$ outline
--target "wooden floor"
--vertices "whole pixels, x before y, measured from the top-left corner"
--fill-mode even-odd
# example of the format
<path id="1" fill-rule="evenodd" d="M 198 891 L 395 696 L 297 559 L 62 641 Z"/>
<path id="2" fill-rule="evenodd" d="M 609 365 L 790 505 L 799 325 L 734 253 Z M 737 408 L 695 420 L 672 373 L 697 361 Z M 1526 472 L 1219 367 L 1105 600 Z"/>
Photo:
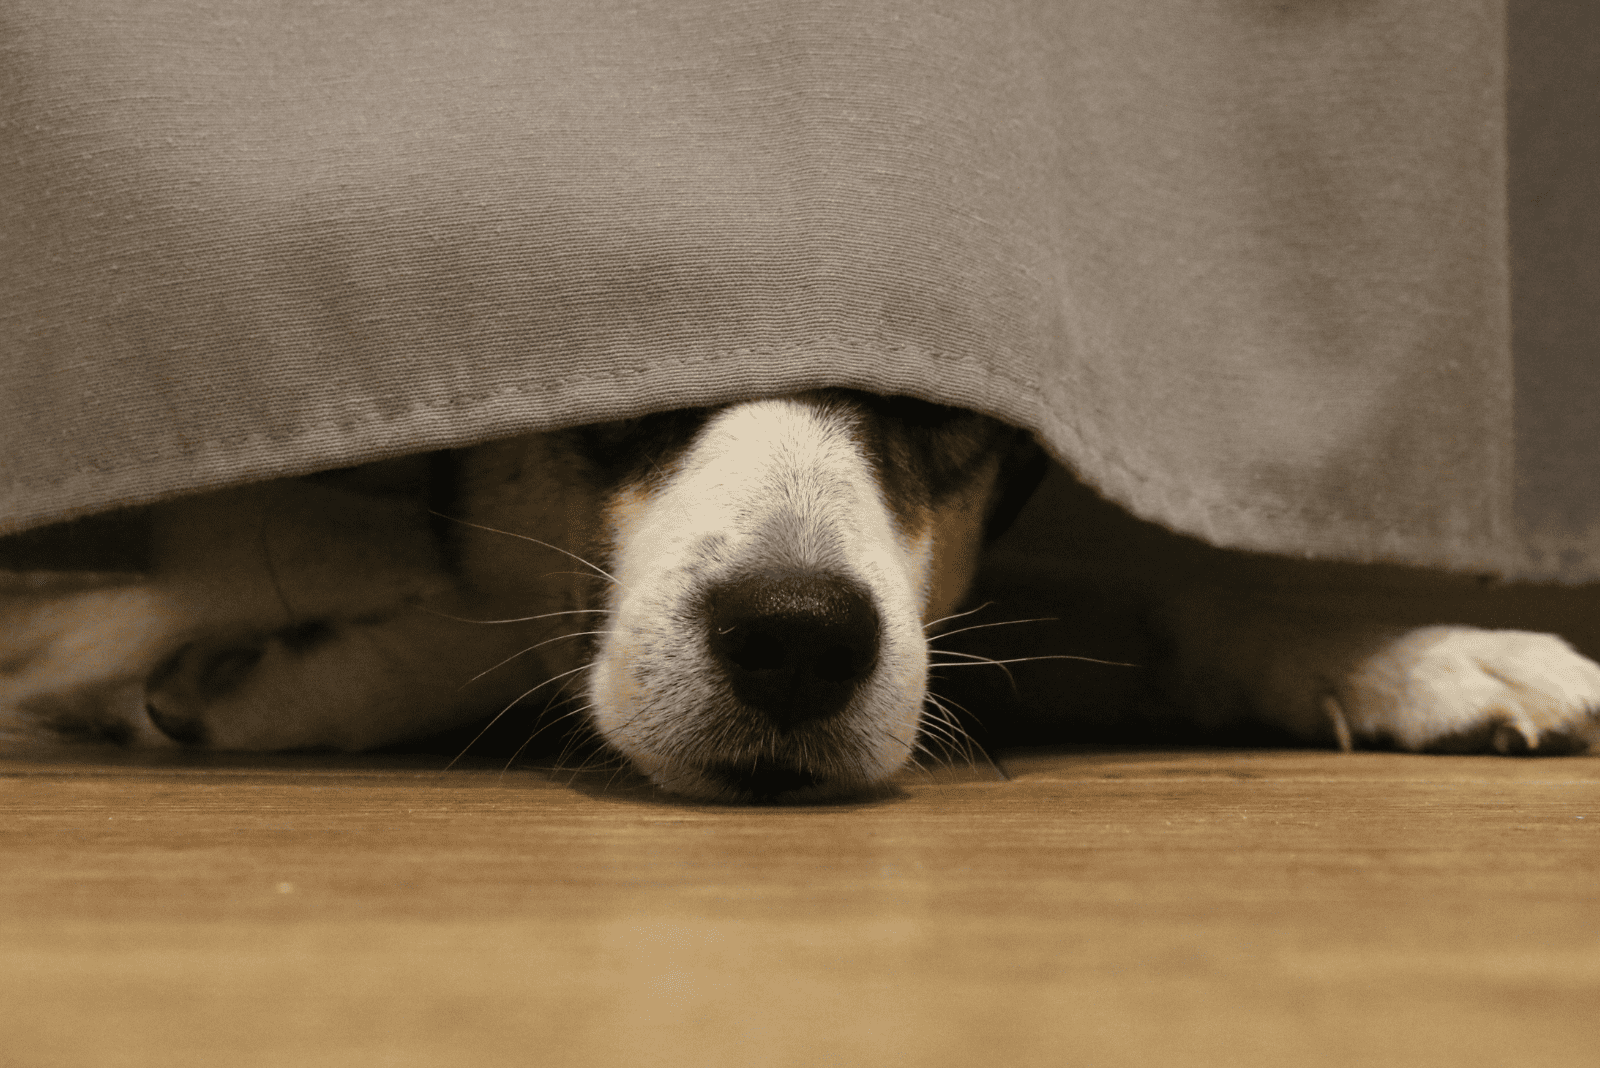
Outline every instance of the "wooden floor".
<path id="1" fill-rule="evenodd" d="M 818 808 L 720 808 L 672 804 L 636 789 L 554 779 L 536 772 L 439 771 L 416 764 L 275 760 L 207 765 L 0 763 L 0 1065 L 254 1065 L 1224 1065 L 1587 1066 L 1600 1065 L 1600 757 L 1532 760 L 1279 752 L 1098 752 L 1013 755 L 1006 780 L 975 770 L 904 779 L 897 794 L 866 804 Z"/>

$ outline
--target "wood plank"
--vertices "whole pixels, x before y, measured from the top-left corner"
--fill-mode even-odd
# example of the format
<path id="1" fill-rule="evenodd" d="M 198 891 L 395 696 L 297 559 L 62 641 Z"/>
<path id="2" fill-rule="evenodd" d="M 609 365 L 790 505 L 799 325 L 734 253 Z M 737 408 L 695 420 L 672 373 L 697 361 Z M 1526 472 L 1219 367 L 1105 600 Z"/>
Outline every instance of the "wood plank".
<path id="1" fill-rule="evenodd" d="M 7 1065 L 858 1065 L 1592 1065 L 1600 1061 L 1600 758 L 1517 760 L 1276 751 L 1090 751 L 1013 754 L 1007 780 L 979 769 L 904 776 L 893 793 L 867 803 L 807 808 L 680 805 L 629 785 L 525 771 L 437 770 L 421 762 L 298 758 L 0 763 L 0 1005 L 0 1063 Z"/>

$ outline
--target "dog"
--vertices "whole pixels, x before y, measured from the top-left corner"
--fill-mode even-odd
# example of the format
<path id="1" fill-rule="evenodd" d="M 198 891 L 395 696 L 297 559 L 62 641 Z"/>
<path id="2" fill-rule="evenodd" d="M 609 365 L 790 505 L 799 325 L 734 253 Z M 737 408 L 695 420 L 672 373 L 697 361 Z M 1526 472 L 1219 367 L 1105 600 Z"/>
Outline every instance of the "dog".
<path id="1" fill-rule="evenodd" d="M 584 727 L 634 770 L 677 797 L 714 802 L 822 801 L 864 794 L 958 729 L 950 707 L 929 691 L 930 635 L 964 628 L 961 607 L 983 549 L 1013 518 L 1048 463 L 1030 435 L 984 415 L 913 399 L 828 389 L 545 432 L 155 505 L 126 521 L 148 541 L 140 571 L 93 574 L 15 570 L 0 605 L 0 715 L 11 745 L 90 735 L 140 747 L 369 750 L 507 716 L 531 724 L 541 709 Z M 1169 650 L 1156 677 L 1204 722 L 1242 709 L 1312 743 L 1508 753 L 1580 752 L 1596 738 L 1600 667 L 1552 635 L 1454 626 L 1409 627 L 1218 591 L 1187 592 L 1155 614 Z"/>

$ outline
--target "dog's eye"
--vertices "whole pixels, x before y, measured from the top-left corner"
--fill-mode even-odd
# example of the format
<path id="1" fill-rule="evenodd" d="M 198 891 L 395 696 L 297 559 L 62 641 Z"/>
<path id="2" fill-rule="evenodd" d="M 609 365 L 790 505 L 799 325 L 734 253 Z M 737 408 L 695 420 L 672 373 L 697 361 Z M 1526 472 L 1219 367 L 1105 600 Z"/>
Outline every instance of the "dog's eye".
<path id="1" fill-rule="evenodd" d="M 878 399 L 874 405 L 882 416 L 913 429 L 943 430 L 964 421 L 976 421 L 983 418 L 968 410 L 941 405 L 911 397 L 896 396 Z"/>
<path id="2" fill-rule="evenodd" d="M 885 447 L 897 464 L 909 464 L 935 493 L 958 489 L 1012 431 L 1003 424 L 978 413 L 905 397 L 885 398 L 873 406 L 890 432 L 884 436 Z"/>
<path id="3" fill-rule="evenodd" d="M 572 449 L 592 470 L 601 484 L 612 485 L 639 477 L 666 464 L 690 443 L 713 409 L 700 408 L 674 410 L 633 418 L 578 427 L 562 432 Z"/>
<path id="4" fill-rule="evenodd" d="M 571 433 L 591 451 L 604 451 L 625 448 L 650 435 L 652 417 L 640 417 L 601 423 L 574 429 Z"/>

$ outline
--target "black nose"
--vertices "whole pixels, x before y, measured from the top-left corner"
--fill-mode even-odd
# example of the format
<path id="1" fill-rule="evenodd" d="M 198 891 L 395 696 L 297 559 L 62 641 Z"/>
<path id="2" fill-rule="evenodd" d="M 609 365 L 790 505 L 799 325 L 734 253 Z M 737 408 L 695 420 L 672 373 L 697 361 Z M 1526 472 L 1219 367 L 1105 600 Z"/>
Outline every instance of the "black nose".
<path id="1" fill-rule="evenodd" d="M 708 597 L 709 643 L 713 656 L 739 699 L 784 728 L 823 719 L 842 710 L 859 684 L 876 666 L 879 646 L 879 616 L 867 591 L 853 581 L 836 575 L 813 572 L 760 572 L 712 587 Z"/>

